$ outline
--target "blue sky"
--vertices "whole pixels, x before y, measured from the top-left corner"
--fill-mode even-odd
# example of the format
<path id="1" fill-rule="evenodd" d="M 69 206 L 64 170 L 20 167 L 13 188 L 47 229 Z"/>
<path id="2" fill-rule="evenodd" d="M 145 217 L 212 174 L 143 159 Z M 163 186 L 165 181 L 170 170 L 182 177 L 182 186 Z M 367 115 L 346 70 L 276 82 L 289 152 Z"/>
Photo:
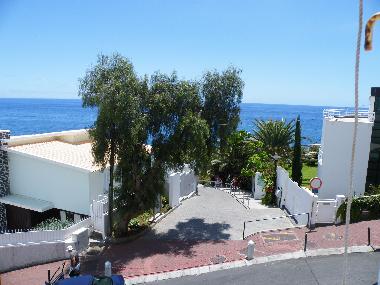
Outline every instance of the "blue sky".
<path id="1" fill-rule="evenodd" d="M 221 70 L 230 64 L 242 68 L 245 84 L 243 102 L 291 104 L 353 106 L 354 53 L 357 28 L 357 1 L 343 0 L 316 0 L 312 1 L 290 0 L 268 0 L 256 1 L 224 0 L 174 1 L 164 0 L 114 1 L 76 0 L 54 1 L 35 1 L 0 0 L 0 98 L 24 97 L 55 98 L 77 98 L 78 80 L 96 60 L 97 54 L 119 52 L 130 59 L 140 75 L 151 74 L 155 71 L 169 72 L 176 70 L 181 78 L 199 79 L 204 71 L 211 69 Z M 371 86 L 380 86 L 380 26 L 374 32 L 374 51 L 362 53 L 360 89 L 360 105 L 366 106 Z M 380 0 L 364 0 L 364 20 L 368 19 L 374 12 L 380 11 Z"/>

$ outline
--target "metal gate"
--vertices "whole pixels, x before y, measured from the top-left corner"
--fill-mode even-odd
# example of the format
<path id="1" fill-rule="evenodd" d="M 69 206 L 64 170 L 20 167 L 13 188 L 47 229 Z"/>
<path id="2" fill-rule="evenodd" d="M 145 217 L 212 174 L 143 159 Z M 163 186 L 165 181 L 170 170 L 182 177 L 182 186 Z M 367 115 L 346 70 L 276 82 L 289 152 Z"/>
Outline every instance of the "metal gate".
<path id="1" fill-rule="evenodd" d="M 326 199 L 324 200 L 318 200 L 317 202 L 316 223 L 319 224 L 331 224 L 335 223 L 336 217 L 337 205 L 337 201 L 334 199 Z"/>

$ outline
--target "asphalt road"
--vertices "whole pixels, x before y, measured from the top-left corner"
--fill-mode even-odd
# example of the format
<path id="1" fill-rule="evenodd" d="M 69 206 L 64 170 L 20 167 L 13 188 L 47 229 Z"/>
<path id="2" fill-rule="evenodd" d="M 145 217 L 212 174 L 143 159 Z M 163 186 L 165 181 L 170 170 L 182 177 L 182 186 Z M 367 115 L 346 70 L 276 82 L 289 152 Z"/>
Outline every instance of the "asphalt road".
<path id="1" fill-rule="evenodd" d="M 338 284 L 342 285 L 343 255 L 332 255 L 328 256 L 307 258 L 274 262 L 235 269 L 218 271 L 196 276 L 188 276 L 180 278 L 150 283 L 152 285 L 169 285 L 174 284 L 178 285 L 197 284 L 215 285 L 232 284 L 246 285 L 267 284 L 275 285 L 284 284 L 309 284 L 307 285 L 322 284 L 331 285 Z M 359 285 L 372 285 L 377 284 L 377 278 L 380 261 L 380 253 L 354 253 L 349 255 L 349 278 L 346 284 Z"/>

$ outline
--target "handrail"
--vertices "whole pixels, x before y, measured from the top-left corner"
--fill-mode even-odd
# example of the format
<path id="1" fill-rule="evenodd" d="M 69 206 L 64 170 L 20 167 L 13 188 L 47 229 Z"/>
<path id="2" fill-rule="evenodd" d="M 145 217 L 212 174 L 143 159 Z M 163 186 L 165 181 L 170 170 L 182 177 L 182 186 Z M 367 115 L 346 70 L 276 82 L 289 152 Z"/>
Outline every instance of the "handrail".
<path id="1" fill-rule="evenodd" d="M 355 115 L 355 111 L 351 109 L 324 109 L 323 112 L 323 117 L 326 118 L 342 118 L 346 117 L 353 116 Z M 367 118 L 371 121 L 375 120 L 374 119 L 374 112 L 369 112 L 369 110 L 365 109 L 360 109 L 362 110 L 358 110 L 358 116 L 361 118 Z"/>
<path id="2" fill-rule="evenodd" d="M 246 223 L 258 222 L 259 221 L 273 220 L 283 218 L 298 216 L 303 215 L 307 215 L 308 219 L 307 220 L 307 226 L 310 226 L 310 213 L 299 213 L 297 214 L 287 215 L 270 218 L 266 218 L 251 220 L 244 221 L 243 228 L 243 241 L 245 238 Z"/>

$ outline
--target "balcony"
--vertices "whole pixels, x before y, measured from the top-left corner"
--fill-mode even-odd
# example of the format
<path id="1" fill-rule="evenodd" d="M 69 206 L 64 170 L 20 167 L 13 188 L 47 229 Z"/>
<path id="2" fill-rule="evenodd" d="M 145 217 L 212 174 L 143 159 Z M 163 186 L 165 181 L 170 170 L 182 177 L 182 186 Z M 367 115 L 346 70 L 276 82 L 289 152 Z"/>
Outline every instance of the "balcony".
<path id="1" fill-rule="evenodd" d="M 323 112 L 323 117 L 326 118 L 332 119 L 333 118 L 354 118 L 355 116 L 355 110 L 353 109 L 324 109 Z M 373 122 L 375 117 L 375 113 L 373 112 L 369 112 L 368 109 L 359 109 L 358 112 L 358 117 L 361 118 L 366 118 L 371 122 Z"/>

